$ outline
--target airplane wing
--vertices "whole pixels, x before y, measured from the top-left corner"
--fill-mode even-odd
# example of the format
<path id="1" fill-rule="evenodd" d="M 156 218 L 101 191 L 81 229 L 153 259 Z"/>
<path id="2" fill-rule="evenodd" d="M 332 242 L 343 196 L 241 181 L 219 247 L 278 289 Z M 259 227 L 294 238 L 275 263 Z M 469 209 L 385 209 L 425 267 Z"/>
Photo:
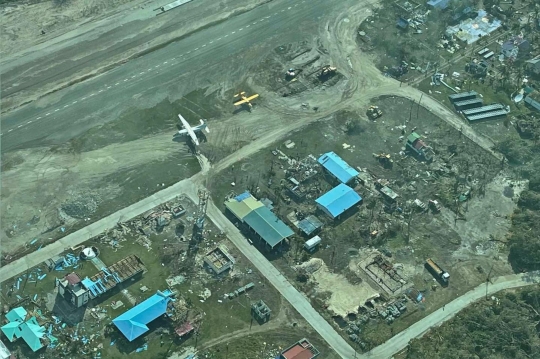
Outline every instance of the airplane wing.
<path id="1" fill-rule="evenodd" d="M 234 105 L 236 105 L 237 106 L 248 102 L 248 100 L 246 99 L 242 99 L 242 100 L 235 102 L 234 101 Z"/>
<path id="2" fill-rule="evenodd" d="M 195 133 L 192 129 L 191 125 L 179 114 L 178 115 L 178 116 L 183 126 L 187 131 L 187 132 L 195 144 L 196 146 L 197 144 L 198 147 L 199 143 L 198 139 Z"/>
<path id="3" fill-rule="evenodd" d="M 256 95 L 253 95 L 247 98 L 246 101 L 250 101 L 259 97 L 259 94 L 254 94 Z"/>

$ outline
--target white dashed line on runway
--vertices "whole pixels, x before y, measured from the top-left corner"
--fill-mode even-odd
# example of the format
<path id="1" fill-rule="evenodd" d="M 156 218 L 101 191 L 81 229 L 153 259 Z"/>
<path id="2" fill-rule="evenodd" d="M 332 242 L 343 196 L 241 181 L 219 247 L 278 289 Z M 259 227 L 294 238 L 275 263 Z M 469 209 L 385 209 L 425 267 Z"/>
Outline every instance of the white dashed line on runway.
<path id="1" fill-rule="evenodd" d="M 221 40 L 235 34 L 240 31 L 250 28 L 251 26 L 277 15 L 300 5 L 300 0 L 297 3 L 285 9 L 276 12 L 268 16 L 260 18 L 259 20 L 255 21 L 251 24 L 248 24 L 241 28 L 228 34 L 224 35 L 198 47 L 185 53 L 181 54 L 176 57 L 173 57 L 168 60 L 163 62 L 163 66 L 171 62 L 171 66 L 178 64 L 180 62 L 173 62 L 173 61 L 198 50 L 212 44 L 217 41 Z M 143 75 L 152 71 L 160 67 L 159 63 L 153 67 L 150 67 L 148 70 L 140 72 L 138 75 Z M 86 96 L 72 102 L 73 105 L 88 98 L 96 95 L 96 92 Z M 104 86 L 107 90 L 112 88 L 113 85 L 109 86 L 105 85 Z M 51 112 L 44 114 L 43 117 L 51 116 Z M 126 78 L 122 82 L 128 82 L 131 78 Z M 61 111 L 59 107 L 52 112 L 56 112 Z M 114 86 L 120 85 L 122 81 L 114 84 Z M 137 75 L 132 75 L 131 80 L 137 77 Z M 97 92 L 102 93 L 106 89 L 102 89 Z M 34 119 L 39 120 L 43 118 L 40 116 Z M 307 0 L 302 0 L 301 3 L 305 4 Z M 33 122 L 32 119 L 26 123 L 29 124 Z M 69 107 L 69 104 L 62 107 L 65 108 Z M 22 127 L 24 125 L 20 125 L 16 128 Z M 10 132 L 14 129 L 11 129 L 6 132 Z M 0 136 L 2 136 L 1 132 Z"/>

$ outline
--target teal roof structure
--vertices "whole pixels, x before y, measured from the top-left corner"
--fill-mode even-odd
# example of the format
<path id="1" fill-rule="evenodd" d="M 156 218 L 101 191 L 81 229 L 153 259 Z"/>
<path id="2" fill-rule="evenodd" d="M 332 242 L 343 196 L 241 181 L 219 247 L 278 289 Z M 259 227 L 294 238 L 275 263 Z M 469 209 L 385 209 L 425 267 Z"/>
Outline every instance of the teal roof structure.
<path id="1" fill-rule="evenodd" d="M 19 322 L 9 322 L 0 328 L 1 330 L 8 339 L 12 342 L 17 339 L 16 335 L 18 331 L 18 328 L 20 324 Z"/>
<path id="2" fill-rule="evenodd" d="M 169 290 L 162 291 L 164 292 L 159 291 L 155 294 L 141 303 L 114 319 L 112 322 L 122 333 L 129 341 L 132 341 L 145 333 L 150 329 L 146 325 L 166 313 L 168 304 L 173 299 L 170 297 L 173 293 Z"/>
<path id="3" fill-rule="evenodd" d="M 35 317 L 31 317 L 30 319 L 24 322 L 21 322 L 17 320 L 8 323 L 0 328 L 7 338 L 12 342 L 21 337 L 34 352 L 40 349 L 44 346 L 42 340 L 45 336 L 45 327 L 40 326 Z"/>
<path id="4" fill-rule="evenodd" d="M 272 212 L 265 205 L 252 211 L 244 217 L 244 222 L 248 224 L 265 242 L 273 248 L 284 239 L 294 234 L 293 230 L 290 228 L 283 222 Z"/>
<path id="5" fill-rule="evenodd" d="M 11 322 L 22 322 L 26 319 L 27 311 L 22 307 L 18 307 L 13 309 L 6 314 L 6 318 Z"/>

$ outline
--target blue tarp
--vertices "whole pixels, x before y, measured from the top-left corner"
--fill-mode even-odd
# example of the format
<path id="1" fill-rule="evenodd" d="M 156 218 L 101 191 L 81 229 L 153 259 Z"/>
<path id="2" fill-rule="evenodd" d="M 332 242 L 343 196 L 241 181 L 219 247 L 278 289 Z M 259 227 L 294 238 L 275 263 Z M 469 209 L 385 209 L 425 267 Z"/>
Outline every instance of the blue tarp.
<path id="1" fill-rule="evenodd" d="M 149 330 L 146 324 L 151 322 L 166 313 L 168 303 L 172 300 L 169 296 L 173 293 L 168 290 L 162 292 L 159 291 L 151 297 L 114 319 L 113 323 L 129 341 L 132 341 L 140 336 Z"/>
<path id="2" fill-rule="evenodd" d="M 359 174 L 359 172 L 353 168 L 342 159 L 338 155 L 333 152 L 328 152 L 321 156 L 318 161 L 321 165 L 341 182 L 346 184 Z"/>
<path id="3" fill-rule="evenodd" d="M 343 213 L 350 208 L 359 203 L 362 199 L 359 194 L 355 192 L 352 188 L 344 184 L 340 184 L 316 200 L 316 203 L 320 206 L 331 216 L 335 218 Z"/>

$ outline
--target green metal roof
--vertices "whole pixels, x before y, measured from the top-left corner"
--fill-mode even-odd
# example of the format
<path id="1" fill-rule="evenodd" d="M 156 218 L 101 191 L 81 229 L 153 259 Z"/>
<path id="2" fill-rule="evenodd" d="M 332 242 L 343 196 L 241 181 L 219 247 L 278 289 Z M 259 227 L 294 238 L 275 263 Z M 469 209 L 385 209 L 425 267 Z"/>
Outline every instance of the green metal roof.
<path id="1" fill-rule="evenodd" d="M 407 137 L 407 141 L 412 144 L 416 140 L 421 138 L 421 136 L 415 132 L 413 132 Z"/>
<path id="2" fill-rule="evenodd" d="M 240 201 L 234 198 L 229 200 L 225 203 L 226 208 L 228 208 L 238 219 L 243 220 L 251 212 L 256 209 L 264 206 L 261 202 L 256 200 L 254 197 L 250 196 Z"/>
<path id="3" fill-rule="evenodd" d="M 267 207 L 263 206 L 250 212 L 243 220 L 269 245 L 273 248 L 284 239 L 294 234 L 294 232 L 272 212 Z"/>

